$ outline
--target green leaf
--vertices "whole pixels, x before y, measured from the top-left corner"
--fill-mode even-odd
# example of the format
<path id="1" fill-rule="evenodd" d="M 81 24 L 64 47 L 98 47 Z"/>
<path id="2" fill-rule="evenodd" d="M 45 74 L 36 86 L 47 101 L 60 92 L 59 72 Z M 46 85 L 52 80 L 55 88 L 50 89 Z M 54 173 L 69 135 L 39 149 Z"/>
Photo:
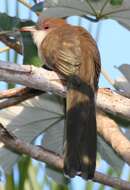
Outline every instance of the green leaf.
<path id="1" fill-rule="evenodd" d="M 32 6 L 31 10 L 35 12 L 42 12 L 44 4 L 45 3 L 41 2 L 39 3 L 38 3 L 33 6 Z"/>
<path id="2" fill-rule="evenodd" d="M 22 40 L 24 49 L 23 47 L 23 50 L 24 59 L 23 60 L 23 64 L 39 66 L 39 67 L 42 66 L 42 63 L 39 57 L 38 56 L 37 49 L 34 43 L 33 42 L 32 38 L 30 33 L 26 32 L 25 34 L 23 31 L 22 36 Z"/>
<path id="3" fill-rule="evenodd" d="M 7 175 L 6 177 L 6 181 L 5 188 L 7 190 L 16 190 L 16 187 L 13 175 L 13 171 L 12 173 Z"/>
<path id="4" fill-rule="evenodd" d="M 122 5 L 123 1 L 124 0 L 111 0 L 111 2 L 109 2 L 113 5 Z"/>
<path id="5" fill-rule="evenodd" d="M 93 190 L 94 188 L 94 183 L 92 181 L 88 181 L 86 184 L 86 189 Z"/>
<path id="6" fill-rule="evenodd" d="M 8 83 L 7 85 L 9 86 L 6 88 L 10 89 L 15 88 L 16 85 L 13 83 Z"/>
<path id="7" fill-rule="evenodd" d="M 8 16 L 6 13 L 0 13 L 0 30 L 8 31 L 9 30 L 14 30 L 18 28 L 19 28 L 20 20 L 19 18 L 15 17 Z"/>
<path id="8" fill-rule="evenodd" d="M 23 49 L 23 54 L 24 56 L 23 60 L 23 64 L 39 66 L 39 68 L 42 64 L 42 63 L 39 57 L 38 56 L 37 49 L 34 43 L 33 42 L 32 36 L 31 36 L 30 32 L 21 32 L 22 39 Z M 31 21 L 27 20 L 29 21 L 23 22 L 20 23 L 20 27 L 29 26 L 35 25 L 35 23 Z"/>
<path id="9" fill-rule="evenodd" d="M 7 33 L 8 36 L 12 36 L 17 38 L 17 35 L 19 35 L 16 31 L 14 34 L 14 30 L 16 30 L 24 26 L 33 25 L 34 25 L 34 22 L 30 21 L 23 21 L 16 17 L 11 17 L 4 13 L 0 13 L 0 29 L 2 32 L 3 33 Z M 32 34 L 26 33 L 21 33 L 23 41 L 23 46 L 24 46 L 23 50 L 24 58 L 23 63 L 26 64 L 31 64 L 37 66 L 41 66 L 42 64 L 39 58 L 37 53 L 37 49 L 33 42 L 31 35 Z M 19 37 L 20 39 L 20 36 Z M 21 42 L 21 39 L 20 40 Z"/>
<path id="10" fill-rule="evenodd" d="M 29 180 L 28 181 L 30 185 L 30 189 L 37 190 L 41 190 L 41 187 L 39 181 L 37 180 L 38 172 L 38 166 L 36 166 L 31 163 L 30 163 L 28 171 L 28 178 Z M 25 188 L 26 190 L 26 185 Z"/>
<path id="11" fill-rule="evenodd" d="M 18 190 L 23 190 L 24 188 L 25 181 L 28 179 L 28 169 L 30 165 L 31 162 L 29 161 L 31 161 L 29 157 L 27 156 L 21 156 L 23 157 L 19 160 L 18 165 L 19 174 L 20 178 L 19 176 Z"/>
<path id="12" fill-rule="evenodd" d="M 98 189 L 99 190 L 105 190 L 105 186 L 101 184 Z"/>

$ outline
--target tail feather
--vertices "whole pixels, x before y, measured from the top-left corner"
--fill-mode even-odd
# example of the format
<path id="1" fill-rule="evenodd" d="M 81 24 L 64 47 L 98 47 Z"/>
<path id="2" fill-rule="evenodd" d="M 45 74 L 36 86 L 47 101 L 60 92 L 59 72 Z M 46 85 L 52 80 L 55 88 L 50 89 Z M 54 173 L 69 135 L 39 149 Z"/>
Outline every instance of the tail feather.
<path id="1" fill-rule="evenodd" d="M 86 108 L 84 104 L 84 112 L 87 108 L 86 113 L 88 109 L 88 113 L 89 112 L 87 116 L 86 114 L 86 125 L 84 125 L 84 129 L 83 129 L 79 145 L 80 154 L 80 158 L 81 162 L 80 161 L 81 167 L 82 177 L 86 179 L 90 179 L 93 178 L 95 170 L 96 164 L 96 146 L 97 142 L 96 131 L 96 122 L 95 109 L 95 105 L 94 101 L 89 101 L 91 102 L 87 102 L 86 106 Z M 84 119 L 82 118 L 81 118 L 82 120 Z M 84 121 L 85 123 L 85 118 Z M 82 127 L 82 124 L 81 125 Z"/>
<path id="2" fill-rule="evenodd" d="M 67 96 L 67 103 L 66 128 L 66 146 L 65 153 L 64 166 L 64 170 L 65 174 L 71 177 L 73 177 L 76 175 L 81 175 L 84 179 L 89 179 L 93 178 L 96 164 L 96 124 L 95 105 L 95 101 L 93 88 L 92 90 L 90 86 L 88 86 L 84 88 L 78 85 L 78 89 L 74 89 L 72 84 L 68 89 Z M 85 93 L 83 89 L 87 89 L 85 91 Z"/>

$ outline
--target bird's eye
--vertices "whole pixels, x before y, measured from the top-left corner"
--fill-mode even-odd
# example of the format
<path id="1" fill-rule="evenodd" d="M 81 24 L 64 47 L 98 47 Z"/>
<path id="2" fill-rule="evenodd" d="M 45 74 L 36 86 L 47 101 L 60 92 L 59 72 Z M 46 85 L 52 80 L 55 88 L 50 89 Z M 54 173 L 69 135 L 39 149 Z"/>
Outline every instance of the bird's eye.
<path id="1" fill-rule="evenodd" d="M 44 27 L 45 30 L 49 29 L 49 26 L 47 25 L 45 26 Z"/>

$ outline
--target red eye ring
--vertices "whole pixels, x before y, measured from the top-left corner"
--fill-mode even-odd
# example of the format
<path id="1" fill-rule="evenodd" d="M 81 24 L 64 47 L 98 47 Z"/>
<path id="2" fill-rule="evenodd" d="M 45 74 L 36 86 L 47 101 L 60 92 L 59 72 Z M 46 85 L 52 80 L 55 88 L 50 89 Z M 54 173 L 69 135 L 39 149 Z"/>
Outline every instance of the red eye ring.
<path id="1" fill-rule="evenodd" d="M 49 26 L 44 26 L 45 31 L 46 30 L 49 29 Z"/>

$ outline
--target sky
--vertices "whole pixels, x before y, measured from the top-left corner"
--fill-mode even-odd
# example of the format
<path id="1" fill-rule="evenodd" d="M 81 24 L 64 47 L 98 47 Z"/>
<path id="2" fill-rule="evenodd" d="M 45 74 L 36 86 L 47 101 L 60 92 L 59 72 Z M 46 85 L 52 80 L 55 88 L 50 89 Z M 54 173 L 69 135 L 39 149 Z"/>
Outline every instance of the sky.
<path id="1" fill-rule="evenodd" d="M 101 61 L 102 65 L 107 71 L 111 77 L 113 79 L 114 79 L 120 76 L 120 74 L 118 70 L 114 68 L 114 66 L 118 66 L 124 63 L 130 63 L 130 32 L 115 21 L 113 20 L 105 20 L 98 23 L 91 23 L 87 21 L 84 19 L 80 19 L 80 21 L 78 17 L 72 17 L 68 19 L 68 22 L 75 24 L 79 23 L 89 31 L 90 31 L 93 36 L 97 41 L 101 57 Z M 28 9 L 24 6 L 20 4 L 20 11 L 19 16 L 24 19 L 26 19 L 29 17 L 36 21 L 36 16 L 32 13 L 28 13 Z M 14 16 L 15 14 L 15 8 L 14 4 L 17 0 L 11 0 L 11 4 L 9 0 L 8 0 L 9 8 L 9 15 Z M 111 85 L 106 81 L 102 75 L 100 77 L 100 81 L 99 86 L 102 87 L 111 87 Z M 4 2 L 6 0 L 0 0 L 0 12 L 5 12 L 6 8 Z M 107 164 L 103 161 L 100 167 L 100 168 L 97 169 L 104 172 L 107 170 Z M 125 172 L 129 170 L 128 169 L 127 165 L 126 165 L 123 171 L 122 178 L 126 178 L 128 174 Z M 1 55 L 0 53 L 0 59 L 3 60 L 6 58 L 6 54 L 2 53 Z M 82 185 L 83 186 L 84 186 L 84 182 L 78 178 L 75 180 L 79 181 L 80 180 L 80 189 Z M 0 89 L 6 88 L 5 87 L 4 83 L 0 83 Z M 79 190 L 79 186 L 75 185 L 75 183 L 71 183 L 75 186 L 75 190 Z M 98 189 L 98 185 L 94 185 L 94 190 Z M 23 61 L 21 56 L 19 56 L 19 57 L 19 62 Z M 99 31 L 99 35 L 97 37 L 97 31 Z M 2 43 L 1 45 L 0 43 L 0 47 L 3 47 Z M 105 189 L 109 190 L 109 187 Z"/>

